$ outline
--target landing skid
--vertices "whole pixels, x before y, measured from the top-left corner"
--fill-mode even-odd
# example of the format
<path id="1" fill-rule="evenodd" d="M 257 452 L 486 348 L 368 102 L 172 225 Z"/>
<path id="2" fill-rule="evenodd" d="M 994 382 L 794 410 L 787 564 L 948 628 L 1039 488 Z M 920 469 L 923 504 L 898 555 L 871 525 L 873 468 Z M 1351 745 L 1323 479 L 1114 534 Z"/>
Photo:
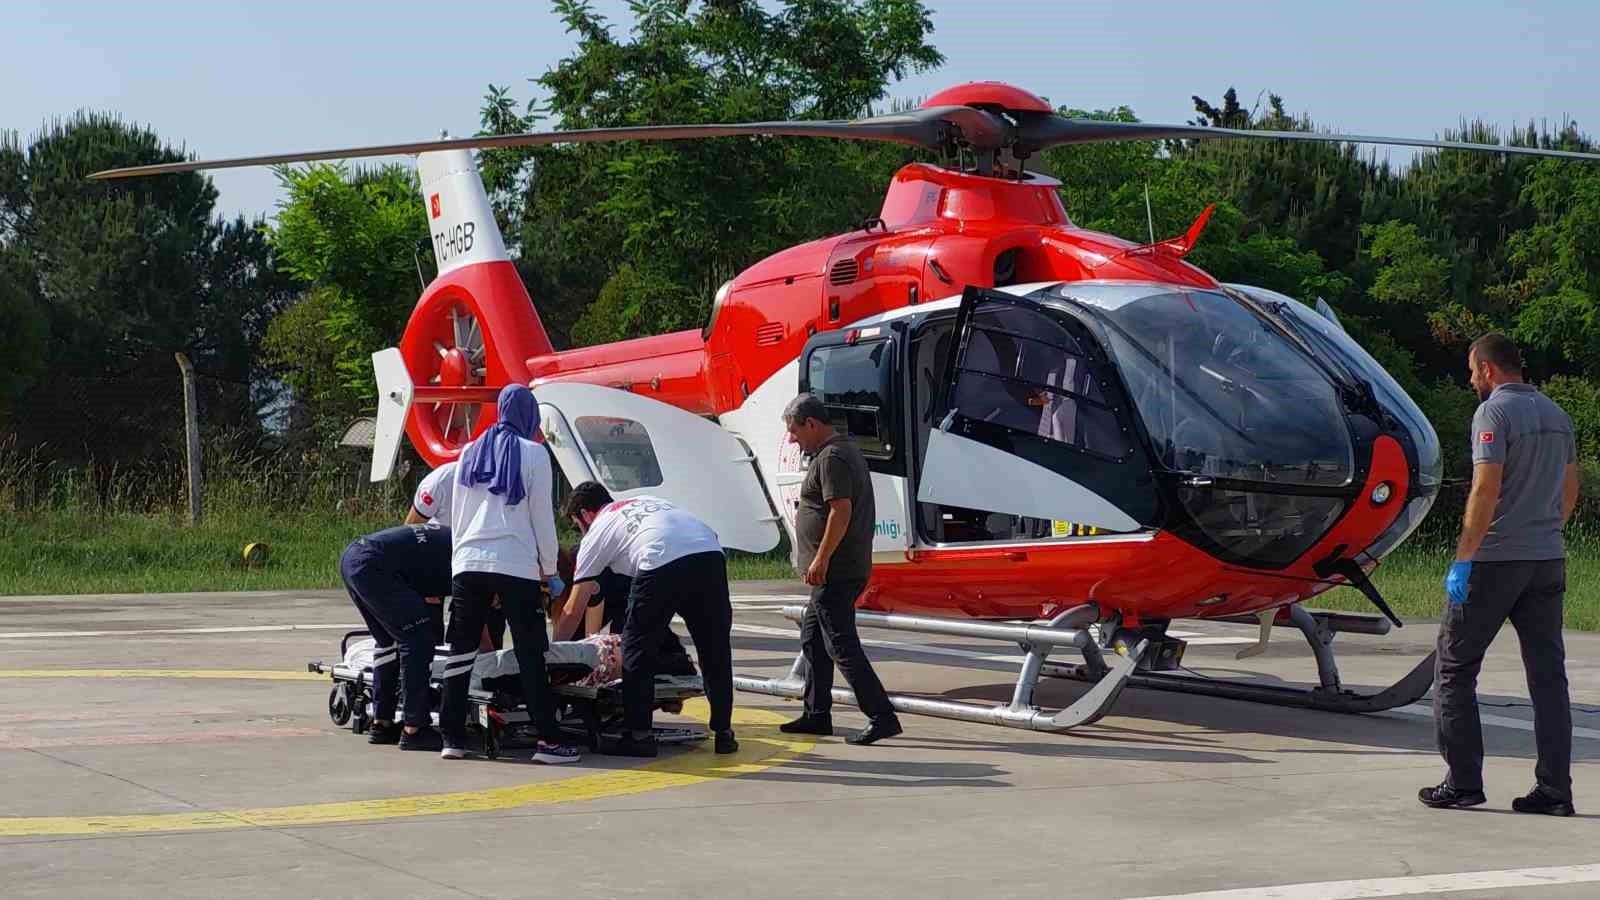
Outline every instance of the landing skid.
<path id="1" fill-rule="evenodd" d="M 1274 626 L 1295 627 L 1304 635 L 1316 659 L 1320 684 L 1309 687 L 1259 684 L 1149 670 L 1150 639 L 1115 640 L 1115 624 L 1100 639 L 1120 649 L 1107 655 L 1088 627 L 1099 615 L 1095 606 L 1076 607 L 1058 615 L 1045 626 L 858 612 L 857 625 L 890 630 L 1007 641 L 1018 644 L 1025 653 L 1010 704 L 983 704 L 890 692 L 889 701 L 898 712 L 1047 732 L 1063 732 L 1096 722 L 1110 710 L 1126 686 L 1264 703 L 1279 706 L 1355 714 L 1377 712 L 1414 703 L 1425 695 L 1433 683 L 1435 653 L 1429 653 L 1404 678 L 1376 693 L 1361 693 L 1342 687 L 1331 643 L 1339 632 L 1385 634 L 1390 622 L 1379 617 L 1311 611 L 1295 605 L 1241 621 L 1258 622 L 1262 630 L 1258 643 L 1237 654 L 1242 659 L 1262 653 Z M 786 677 L 769 678 L 735 675 L 735 688 L 749 692 L 796 699 L 804 698 L 805 660 L 799 655 Z M 1094 686 L 1070 705 L 1058 710 L 1040 709 L 1032 701 L 1040 677 L 1054 677 L 1090 683 Z M 1080 651 L 1085 661 L 1079 665 L 1048 662 L 1049 654 L 1060 646 Z M 835 687 L 831 693 L 835 702 L 856 705 L 853 691 Z M 804 606 L 785 606 L 781 614 L 797 623 L 803 615 Z"/>
<path id="2" fill-rule="evenodd" d="M 1110 710 L 1150 646 L 1141 640 L 1128 654 L 1116 656 L 1108 666 L 1087 627 L 1096 611 L 1092 607 L 1067 610 L 1043 626 L 969 621 L 927 617 L 857 612 L 858 625 L 890 630 L 1005 640 L 1017 643 L 1026 654 L 1009 704 L 984 704 L 894 693 L 888 695 L 893 708 L 898 712 L 1046 732 L 1062 732 L 1096 722 Z M 1060 710 L 1045 710 L 1033 705 L 1033 695 L 1051 652 L 1058 647 L 1071 647 L 1082 653 L 1086 662 L 1080 667 L 1095 685 L 1072 704 Z M 796 699 L 803 698 L 807 663 L 798 655 L 789 674 L 782 678 L 734 677 L 737 690 Z M 835 687 L 831 692 L 835 702 L 856 705 L 853 691 Z M 798 623 L 805 608 L 790 605 L 781 612 Z"/>
<path id="3" fill-rule="evenodd" d="M 1358 693 L 1342 686 L 1333 648 L 1334 637 L 1341 632 L 1383 635 L 1390 631 L 1390 621 L 1383 617 L 1307 610 L 1296 604 L 1277 610 L 1267 610 L 1255 618 L 1225 620 L 1260 623 L 1259 642 L 1235 654 L 1239 660 L 1263 653 L 1273 627 L 1293 627 L 1300 631 L 1311 648 L 1317 664 L 1319 683 L 1311 687 L 1261 684 L 1163 672 L 1137 672 L 1129 682 L 1134 687 L 1250 701 L 1282 706 L 1355 714 L 1377 712 L 1414 703 L 1427 693 L 1433 682 L 1436 652 L 1430 652 L 1405 676 L 1387 688 L 1373 693 Z M 1093 681 L 1092 673 L 1072 666 L 1046 665 L 1044 675 L 1081 681 Z"/>

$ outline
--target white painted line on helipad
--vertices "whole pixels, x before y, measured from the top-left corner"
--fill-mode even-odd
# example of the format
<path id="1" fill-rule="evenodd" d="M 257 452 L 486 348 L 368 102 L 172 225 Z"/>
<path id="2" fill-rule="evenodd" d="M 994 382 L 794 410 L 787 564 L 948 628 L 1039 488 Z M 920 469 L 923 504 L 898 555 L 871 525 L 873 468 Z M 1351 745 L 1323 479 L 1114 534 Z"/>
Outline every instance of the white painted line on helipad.
<path id="1" fill-rule="evenodd" d="M 1515 729 L 1530 732 L 1534 731 L 1533 721 L 1480 712 L 1480 720 L 1482 724 Z M 1434 715 L 1432 708 L 1418 704 L 1412 704 L 1394 708 L 1388 712 L 1414 717 L 1432 719 Z M 1574 737 L 1595 740 L 1600 740 L 1600 729 L 1596 729 L 1574 726 L 1572 730 Z"/>
<path id="2" fill-rule="evenodd" d="M 366 629 L 364 624 L 337 624 L 296 624 L 153 629 L 0 632 L 0 639 L 64 638 L 157 635 L 222 634 L 268 632 L 284 632 L 306 630 L 351 630 Z"/>
<path id="3" fill-rule="evenodd" d="M 1549 886 L 1600 882 L 1600 864 L 1581 865 L 1336 881 L 1256 887 L 1142 897 L 1133 900 L 1277 900 L 1349 900 L 1471 891 L 1538 888 Z"/>

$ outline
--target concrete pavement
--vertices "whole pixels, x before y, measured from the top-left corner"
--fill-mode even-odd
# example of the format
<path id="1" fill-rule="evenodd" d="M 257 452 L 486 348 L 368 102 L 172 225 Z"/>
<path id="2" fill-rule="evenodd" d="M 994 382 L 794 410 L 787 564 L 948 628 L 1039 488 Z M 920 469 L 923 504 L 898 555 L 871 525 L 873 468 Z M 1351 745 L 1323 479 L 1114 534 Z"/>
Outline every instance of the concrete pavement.
<path id="1" fill-rule="evenodd" d="M 1111 716 L 1072 735 L 1046 735 L 906 716 L 907 735 L 867 749 L 847 746 L 840 736 L 797 742 L 771 728 L 798 704 L 741 692 L 740 759 L 727 765 L 705 749 L 676 750 L 648 763 L 589 755 L 579 767 L 545 768 L 519 759 L 457 763 L 373 746 L 328 722 L 326 680 L 299 677 L 308 659 L 333 660 L 343 628 L 360 621 L 344 596 L 326 591 L 0 599 L 0 890 L 6 897 L 433 896 L 999 897 L 1053 895 L 1144 897 L 1227 891 L 1294 898 L 1347 896 L 1586 897 L 1600 895 L 1600 635 L 1569 634 L 1579 819 L 1511 815 L 1508 803 L 1530 785 L 1534 742 L 1514 637 L 1508 629 L 1493 648 L 1481 682 L 1486 717 L 1488 806 L 1475 811 L 1429 811 L 1415 802 L 1416 789 L 1441 777 L 1426 707 L 1357 718 L 1128 689 Z M 1010 697 L 1013 649 L 999 644 L 864 631 L 889 688 L 967 699 Z M 1283 628 L 1264 656 L 1238 663 L 1232 655 L 1254 636 L 1249 628 L 1180 623 L 1196 635 L 1185 662 L 1208 676 L 1248 673 L 1302 683 L 1315 675 L 1310 653 Z M 739 672 L 781 675 L 795 653 L 794 628 L 775 611 L 799 585 L 739 585 L 734 640 Z M 1342 670 L 1348 683 L 1379 685 L 1402 675 L 1430 646 L 1435 627 L 1417 622 L 1387 637 L 1340 636 Z M 1070 702 L 1083 686 L 1050 681 L 1037 699 L 1048 706 Z M 860 726 L 859 715 L 838 711 L 841 732 Z"/>

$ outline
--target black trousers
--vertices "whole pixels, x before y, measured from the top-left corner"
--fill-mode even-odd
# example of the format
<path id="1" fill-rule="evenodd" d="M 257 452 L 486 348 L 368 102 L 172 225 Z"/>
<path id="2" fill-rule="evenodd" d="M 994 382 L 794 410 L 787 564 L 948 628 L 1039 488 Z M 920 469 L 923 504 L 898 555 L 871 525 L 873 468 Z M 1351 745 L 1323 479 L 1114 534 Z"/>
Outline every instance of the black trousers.
<path id="1" fill-rule="evenodd" d="M 805 708 L 808 714 L 825 715 L 831 713 L 833 670 L 835 663 L 855 694 L 860 709 L 872 720 L 895 718 L 895 713 L 883 687 L 860 642 L 856 626 L 855 602 L 868 582 L 864 579 L 827 583 L 812 588 L 810 601 L 801 622 L 802 655 L 806 664 Z"/>
<path id="2" fill-rule="evenodd" d="M 480 645 L 483 625 L 493 597 L 498 593 L 512 636 L 527 708 L 543 740 L 559 743 L 561 736 L 554 712 L 544 657 L 548 644 L 543 601 L 544 587 L 539 582 L 496 573 L 464 572 L 454 575 L 447 638 L 451 651 L 446 663 L 440 718 L 441 731 L 452 746 L 464 746 L 471 672 Z"/>
<path id="3" fill-rule="evenodd" d="M 388 573 L 377 550 L 359 541 L 351 544 L 340 559 L 341 578 L 376 644 L 373 661 L 372 688 L 375 721 L 393 722 L 403 680 L 404 724 L 417 727 L 430 725 L 430 668 L 439 632 L 433 607 L 427 604 L 421 595 Z"/>
<path id="4" fill-rule="evenodd" d="M 1481 791 L 1484 751 L 1475 684 L 1486 650 L 1508 617 L 1517 632 L 1532 704 L 1538 757 L 1535 772 L 1538 785 L 1560 796 L 1570 798 L 1572 729 L 1562 630 L 1565 585 L 1565 560 L 1505 562 L 1477 562 L 1472 565 L 1465 603 L 1449 603 L 1438 635 L 1434 711 L 1439 749 L 1449 768 L 1448 785 L 1464 791 Z"/>
<path id="5" fill-rule="evenodd" d="M 669 630 L 673 615 L 682 616 L 694 644 L 711 713 L 709 727 L 714 731 L 730 730 L 733 699 L 731 648 L 732 610 L 724 555 L 720 552 L 691 554 L 634 577 L 628 599 L 627 620 L 622 632 L 624 721 L 627 729 L 641 733 L 652 728 L 656 658 L 662 644 L 662 633 Z"/>

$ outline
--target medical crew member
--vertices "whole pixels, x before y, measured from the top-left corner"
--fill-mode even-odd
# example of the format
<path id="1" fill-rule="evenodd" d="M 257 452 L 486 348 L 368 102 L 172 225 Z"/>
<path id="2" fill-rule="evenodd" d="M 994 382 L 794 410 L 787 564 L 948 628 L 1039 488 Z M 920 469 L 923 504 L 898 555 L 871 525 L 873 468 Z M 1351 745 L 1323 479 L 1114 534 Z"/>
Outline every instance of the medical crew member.
<path id="1" fill-rule="evenodd" d="M 803 481 L 795 520 L 797 567 L 812 593 L 801 623 L 802 655 L 805 662 L 805 714 L 779 727 L 786 733 L 832 735 L 831 708 L 834 664 L 844 674 L 870 724 L 846 742 L 867 745 L 902 732 L 902 728 L 893 707 L 860 642 L 855 621 L 855 602 L 870 580 L 876 501 L 866 460 L 854 443 L 840 435 L 830 423 L 825 405 L 812 394 L 799 394 L 782 414 L 789 438 L 812 458 Z"/>
<path id="2" fill-rule="evenodd" d="M 731 724 L 733 697 L 731 650 L 732 613 L 725 557 L 716 533 L 697 519 L 660 498 L 640 496 L 614 502 L 608 491 L 596 481 L 575 486 L 563 510 L 583 535 L 575 565 L 573 599 L 568 608 L 580 615 L 596 592 L 598 576 L 607 569 L 632 579 L 622 635 L 624 722 L 625 733 L 612 751 L 618 755 L 654 756 L 657 752 L 653 729 L 655 656 L 675 614 L 682 616 L 695 645 L 710 711 L 716 753 L 736 753 L 738 746 Z"/>
<path id="3" fill-rule="evenodd" d="M 563 590 L 557 574 L 557 545 L 552 494 L 552 470 L 546 450 L 531 440 L 539 425 L 538 404 L 528 387 L 509 384 L 498 395 L 498 421 L 463 449 L 450 490 L 454 542 L 452 558 L 452 601 L 441 725 L 445 744 L 443 758 L 464 758 L 468 690 L 484 617 L 497 594 L 510 626 L 529 715 L 539 731 L 534 760 L 550 764 L 577 762 L 581 754 L 563 743 L 554 714 L 544 655 L 548 638 L 545 630 L 544 591 L 557 595 Z"/>
<path id="4" fill-rule="evenodd" d="M 1572 420 L 1558 405 L 1524 381 L 1520 356 L 1511 339 L 1494 332 L 1475 341 L 1467 354 L 1472 385 L 1483 401 L 1472 419 L 1473 478 L 1456 555 L 1446 578 L 1447 604 L 1437 643 L 1434 713 L 1439 747 L 1449 769 L 1443 784 L 1419 791 L 1421 802 L 1432 807 L 1465 807 L 1484 803 L 1482 768 L 1484 754 L 1475 683 L 1486 651 L 1508 617 L 1518 635 L 1533 708 L 1537 755 L 1535 788 L 1512 802 L 1515 812 L 1573 816 L 1571 773 L 1572 730 L 1562 630 L 1566 575 L 1562 531 L 1575 508 L 1579 485 Z"/>
<path id="5" fill-rule="evenodd" d="M 442 750 L 441 735 L 431 726 L 429 678 L 434 649 L 440 637 L 433 603 L 450 591 L 451 530 L 436 524 L 408 524 L 360 537 L 345 548 L 340 565 L 341 578 L 376 643 L 372 676 L 374 722 L 369 732 L 370 744 L 398 744 L 402 750 Z M 395 676 L 397 666 L 404 683 L 404 725 L 394 722 L 398 684 Z"/>
<path id="6" fill-rule="evenodd" d="M 449 462 L 434 469 L 420 481 L 414 494 L 412 508 L 405 522 L 436 522 L 448 526 L 450 522 L 450 511 L 453 481 L 458 465 L 454 462 Z M 485 614 L 483 633 L 480 643 L 480 652 L 503 649 L 506 620 L 502 605 L 494 603 Z"/>

